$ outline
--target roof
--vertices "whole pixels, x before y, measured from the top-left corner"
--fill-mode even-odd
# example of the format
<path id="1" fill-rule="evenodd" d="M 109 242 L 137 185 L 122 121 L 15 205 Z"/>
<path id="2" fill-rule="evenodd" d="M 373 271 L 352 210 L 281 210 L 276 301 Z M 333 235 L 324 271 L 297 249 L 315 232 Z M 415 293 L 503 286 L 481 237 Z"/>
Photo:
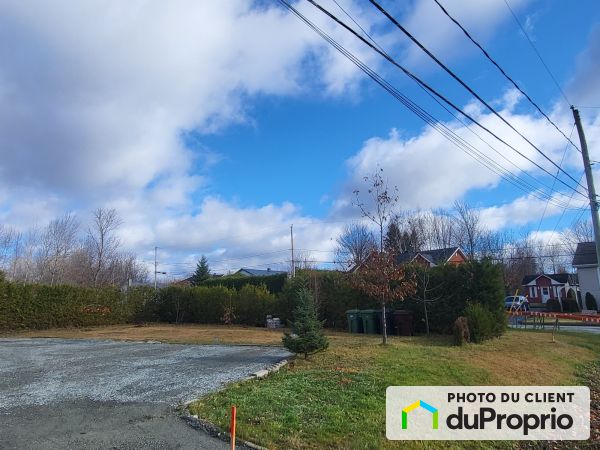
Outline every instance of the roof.
<path id="1" fill-rule="evenodd" d="M 564 284 L 568 283 L 571 285 L 576 285 L 578 282 L 578 278 L 576 274 L 561 273 L 559 274 L 546 274 L 526 275 L 523 279 L 521 284 L 526 285 L 538 278 L 542 276 L 549 278 L 559 283 Z"/>
<path id="2" fill-rule="evenodd" d="M 595 242 L 581 242 L 577 244 L 576 251 L 572 263 L 573 266 L 597 265 L 597 258 L 596 251 Z"/>
<path id="3" fill-rule="evenodd" d="M 234 274 L 253 276 L 271 276 L 275 275 L 288 274 L 284 271 L 279 271 L 268 269 L 264 270 L 260 269 L 242 268 Z"/>
<path id="4" fill-rule="evenodd" d="M 409 263 L 419 254 L 426 259 L 435 265 L 445 264 L 460 247 L 454 247 L 422 251 L 418 252 L 405 252 L 400 254 L 396 256 L 396 263 L 399 264 Z"/>

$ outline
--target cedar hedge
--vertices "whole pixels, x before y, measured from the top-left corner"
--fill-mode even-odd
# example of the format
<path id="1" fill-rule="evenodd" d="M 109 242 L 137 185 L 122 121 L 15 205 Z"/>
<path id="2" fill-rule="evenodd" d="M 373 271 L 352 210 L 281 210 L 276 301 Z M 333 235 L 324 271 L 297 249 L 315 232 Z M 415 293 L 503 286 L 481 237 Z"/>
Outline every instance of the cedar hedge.
<path id="1" fill-rule="evenodd" d="M 264 285 L 270 293 L 275 294 L 282 292 L 288 278 L 287 274 L 280 274 L 265 276 L 247 276 L 233 275 L 207 279 L 199 284 L 199 286 L 213 287 L 220 286 L 238 290 L 247 285 L 259 286 Z"/>

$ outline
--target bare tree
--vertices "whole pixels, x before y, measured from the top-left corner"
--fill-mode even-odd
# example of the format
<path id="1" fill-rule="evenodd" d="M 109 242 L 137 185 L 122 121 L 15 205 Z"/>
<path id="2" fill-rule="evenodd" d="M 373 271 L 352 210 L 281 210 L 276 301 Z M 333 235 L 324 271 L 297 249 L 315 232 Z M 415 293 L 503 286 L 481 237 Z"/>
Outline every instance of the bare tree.
<path id="1" fill-rule="evenodd" d="M 364 177 L 364 181 L 370 185 L 367 191 L 372 202 L 371 206 L 366 204 L 359 196 L 360 190 L 354 190 L 356 201 L 355 205 L 359 208 L 363 216 L 369 219 L 377 226 L 379 234 L 379 251 L 382 252 L 384 248 L 384 230 L 392 216 L 394 208 L 398 202 L 398 192 L 396 187 L 391 192 L 387 183 L 382 177 L 383 169 L 378 167 L 378 170 L 370 176 Z"/>
<path id="2" fill-rule="evenodd" d="M 86 241 L 86 246 L 89 255 L 91 272 L 91 282 L 94 287 L 103 284 L 110 284 L 110 274 L 107 273 L 107 269 L 110 265 L 110 261 L 116 257 L 120 243 L 116 235 L 116 231 L 122 223 L 115 209 L 96 208 L 92 214 L 92 222 L 87 231 Z"/>
<path id="3" fill-rule="evenodd" d="M 466 251 L 467 255 L 470 259 L 474 259 L 477 254 L 477 247 L 484 230 L 481 224 L 480 216 L 479 212 L 471 207 L 466 203 L 457 201 L 454 205 L 459 230 L 457 238 L 458 244 Z"/>
<path id="4" fill-rule="evenodd" d="M 449 211 L 443 209 L 439 209 L 433 211 L 426 216 L 427 244 L 426 244 L 430 249 L 443 248 L 448 248 L 456 244 L 456 222 Z"/>
<path id="5" fill-rule="evenodd" d="M 40 248 L 36 259 L 39 276 L 39 280 L 43 283 L 53 285 L 65 282 L 64 275 L 67 261 L 71 254 L 75 250 L 77 243 L 77 236 L 79 224 L 74 215 L 67 213 L 63 217 L 52 220 L 42 232 L 40 240 Z"/>
<path id="6" fill-rule="evenodd" d="M 573 222 L 569 228 L 563 231 L 561 239 L 567 252 L 573 254 L 574 254 L 578 243 L 583 242 L 589 242 L 594 241 L 592 223 L 591 225 L 591 220 L 580 219 Z"/>
<path id="7" fill-rule="evenodd" d="M 514 242 L 507 246 L 507 255 L 504 259 L 504 274 L 505 286 L 508 291 L 514 293 L 517 289 L 521 289 L 521 282 L 526 275 L 532 275 L 537 274 L 540 268 L 538 264 L 538 257 L 535 250 L 535 244 L 529 239 L 524 239 Z"/>
<path id="8" fill-rule="evenodd" d="M 10 257 L 14 250 L 15 240 L 17 236 L 16 230 L 12 227 L 0 224 L 0 270 L 4 270 L 7 271 L 9 265 Z"/>
<path id="9" fill-rule="evenodd" d="M 355 223 L 346 226 L 343 232 L 337 239 L 337 247 L 335 251 L 335 260 L 345 268 L 356 267 L 364 263 L 368 257 L 377 247 L 376 240 L 371 230 L 364 224 Z"/>

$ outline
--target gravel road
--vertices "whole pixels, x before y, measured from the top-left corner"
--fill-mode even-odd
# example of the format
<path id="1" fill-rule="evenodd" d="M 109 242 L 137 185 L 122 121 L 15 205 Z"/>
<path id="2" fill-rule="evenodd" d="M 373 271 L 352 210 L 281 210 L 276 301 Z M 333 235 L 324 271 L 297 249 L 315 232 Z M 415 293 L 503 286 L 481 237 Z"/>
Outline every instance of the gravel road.
<path id="1" fill-rule="evenodd" d="M 252 346 L 209 346 L 86 340 L 38 339 L 0 339 L 0 448 L 36 449 L 81 448 L 110 448 L 125 449 L 152 448 L 211 449 L 228 448 L 225 444 L 191 428 L 176 414 L 175 407 L 221 387 L 226 383 L 244 378 L 289 356 L 284 349 Z"/>

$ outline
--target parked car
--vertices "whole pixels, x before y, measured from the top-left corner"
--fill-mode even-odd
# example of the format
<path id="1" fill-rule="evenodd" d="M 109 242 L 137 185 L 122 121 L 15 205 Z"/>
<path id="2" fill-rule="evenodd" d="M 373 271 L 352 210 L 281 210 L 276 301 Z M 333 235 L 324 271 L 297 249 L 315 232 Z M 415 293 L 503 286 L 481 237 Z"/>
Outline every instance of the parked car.
<path id="1" fill-rule="evenodd" d="M 523 296 L 507 296 L 504 300 L 504 305 L 506 310 L 508 311 L 512 310 L 529 311 L 529 302 L 527 298 Z"/>

